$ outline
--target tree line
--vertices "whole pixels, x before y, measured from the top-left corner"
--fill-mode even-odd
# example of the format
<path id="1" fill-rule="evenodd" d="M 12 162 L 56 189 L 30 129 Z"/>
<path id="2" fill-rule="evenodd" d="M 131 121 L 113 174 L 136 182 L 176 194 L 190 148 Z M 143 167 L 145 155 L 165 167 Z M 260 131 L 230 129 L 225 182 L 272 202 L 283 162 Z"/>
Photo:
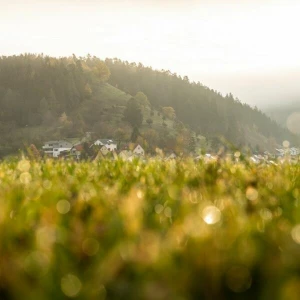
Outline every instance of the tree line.
<path id="1" fill-rule="evenodd" d="M 245 130 L 256 132 L 279 143 L 286 139 L 297 144 L 298 138 L 272 120 L 261 111 L 255 107 L 253 108 L 237 99 L 231 93 L 224 96 L 218 92 L 205 86 L 199 82 L 191 82 L 187 76 L 182 77 L 167 70 L 154 70 L 150 67 L 146 67 L 141 64 L 131 63 L 114 58 L 115 59 L 106 59 L 105 62 L 111 73 L 109 83 L 125 91 L 130 94 L 134 94 L 139 91 L 144 92 L 153 106 L 157 108 L 170 106 L 174 108 L 178 119 L 188 125 L 198 134 L 212 137 L 223 136 L 235 145 L 242 145 L 247 143 L 245 135 Z"/>
<path id="2" fill-rule="evenodd" d="M 57 58 L 42 55 L 25 54 L 17 56 L 0 56 L 0 137 L 2 141 L 0 148 L 0 156 L 13 152 L 20 148 L 25 137 L 27 128 L 33 128 L 26 137 L 30 142 L 41 143 L 42 136 L 56 138 L 80 136 L 86 131 L 94 131 L 107 137 L 123 138 L 127 135 L 127 139 L 135 140 L 139 135 L 139 128 L 146 123 L 151 130 L 149 141 L 153 138 L 155 129 L 151 128 L 155 111 L 162 115 L 162 125 L 167 126 L 165 119 L 173 120 L 178 132 L 186 136 L 181 127 L 186 128 L 197 135 L 208 137 L 213 145 L 217 147 L 222 137 L 237 146 L 253 143 L 248 137 L 249 133 L 264 136 L 275 144 L 287 139 L 293 144 L 297 143 L 297 137 L 281 127 L 259 110 L 241 102 L 231 94 L 224 96 L 198 82 L 191 82 L 187 76 L 183 77 L 165 70 L 154 70 L 141 64 L 131 63 L 117 59 L 108 59 L 104 61 L 94 56 L 78 57 L 74 56 Z M 101 94 L 98 90 L 107 83 L 127 94 L 126 103 L 117 100 L 118 96 Z M 148 107 L 151 111 L 151 115 L 145 118 L 141 107 Z M 131 137 L 123 130 L 127 125 L 132 127 Z M 161 135 L 162 140 L 166 140 L 168 131 L 166 127 Z M 43 127 L 38 136 L 33 129 Z M 188 147 L 193 148 L 194 141 L 190 139 Z M 115 104 L 110 105 L 110 99 L 116 99 Z M 170 140 L 179 140 L 174 135 Z M 52 129 L 51 134 L 45 131 Z"/>

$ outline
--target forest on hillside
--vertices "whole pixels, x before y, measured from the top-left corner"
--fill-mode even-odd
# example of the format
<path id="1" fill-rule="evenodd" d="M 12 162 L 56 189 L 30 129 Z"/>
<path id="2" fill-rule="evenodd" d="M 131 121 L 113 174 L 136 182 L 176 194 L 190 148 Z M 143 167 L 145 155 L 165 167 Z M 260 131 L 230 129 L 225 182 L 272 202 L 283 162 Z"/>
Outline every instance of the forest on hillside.
<path id="1" fill-rule="evenodd" d="M 15 151 L 27 143 L 40 143 L 40 136 L 42 136 L 46 128 L 55 127 L 59 129 L 54 134 L 59 138 L 69 134 L 74 136 L 83 134 L 84 131 L 88 129 L 82 115 L 78 112 L 78 108 L 92 97 L 93 92 L 91 87 L 95 81 L 100 84 L 109 78 L 110 73 L 104 62 L 99 59 L 90 56 L 83 60 L 77 59 L 75 56 L 66 58 L 54 58 L 42 55 L 25 54 L 20 56 L 0 57 L 0 136 L 2 139 L 1 151 L 4 155 Z M 30 128 L 29 134 L 25 138 L 20 129 L 25 129 Z"/>
<path id="2" fill-rule="evenodd" d="M 267 144 L 275 145 L 287 139 L 293 143 L 298 143 L 298 138 L 272 120 L 256 108 L 252 108 L 235 98 L 231 94 L 224 96 L 200 83 L 190 82 L 188 78 L 164 70 L 160 71 L 139 64 L 124 62 L 118 59 L 109 59 L 103 60 L 89 55 L 85 57 L 69 57 L 55 58 L 43 55 L 26 54 L 17 56 L 0 56 L 0 137 L 2 141 L 0 148 L 0 156 L 15 152 L 27 144 L 35 143 L 39 146 L 45 139 L 81 136 L 87 131 L 94 131 L 101 137 L 135 139 L 140 135 L 139 128 L 143 122 L 151 129 L 151 134 L 143 136 L 144 140 L 151 139 L 159 127 L 152 125 L 155 118 L 162 118 L 159 124 L 162 128 L 160 135 L 152 144 L 165 147 L 164 135 L 175 141 L 170 144 L 176 144 L 176 136 L 185 129 L 189 137 L 194 134 L 204 136 L 209 140 L 214 141 L 216 146 L 221 143 L 221 137 L 238 147 L 248 145 L 250 149 L 263 148 L 262 139 Z M 171 131 L 170 127 L 180 127 L 181 131 Z M 132 111 L 128 113 L 130 106 Z M 170 119 L 169 125 L 166 119 Z"/>
<path id="3" fill-rule="evenodd" d="M 96 78 L 104 82 L 109 78 L 109 71 L 105 64 L 99 59 L 94 58 L 92 59 L 88 58 L 84 61 L 80 60 L 75 57 L 57 59 L 40 55 L 20 55 L 22 56 L 4 57 L 0 58 L 0 77 L 1 121 L 15 123 L 16 126 L 30 126 L 39 125 L 43 123 L 51 123 L 55 117 L 61 115 L 63 112 L 70 113 L 76 109 L 81 102 L 90 97 L 92 93 L 90 83 Z"/>
<path id="4" fill-rule="evenodd" d="M 232 144 L 244 144 L 248 143 L 245 133 L 246 129 L 257 132 L 268 138 L 274 139 L 279 143 L 287 139 L 297 144 L 298 139 L 287 130 L 279 126 L 276 122 L 272 120 L 256 107 L 252 108 L 247 104 L 243 103 L 231 94 L 226 95 L 225 97 L 216 91 L 207 87 L 199 82 L 191 82 L 187 76 L 182 77 L 167 70 L 158 71 L 140 64 L 125 62 L 118 59 L 106 59 L 105 62 L 110 70 L 111 74 L 109 81 L 110 83 L 131 94 L 142 91 L 147 95 L 151 104 L 158 108 L 164 106 L 172 106 L 175 110 L 178 119 L 187 124 L 198 133 L 207 136 L 225 136 Z"/>

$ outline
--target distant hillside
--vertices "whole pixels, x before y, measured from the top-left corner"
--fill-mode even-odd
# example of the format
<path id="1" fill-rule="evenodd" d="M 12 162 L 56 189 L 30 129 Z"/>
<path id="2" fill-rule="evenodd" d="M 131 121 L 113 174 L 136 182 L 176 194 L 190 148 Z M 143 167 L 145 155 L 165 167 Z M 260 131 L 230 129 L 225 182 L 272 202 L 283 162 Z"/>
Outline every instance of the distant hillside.
<path id="1" fill-rule="evenodd" d="M 264 147 L 270 146 L 269 140 L 281 144 L 283 140 L 287 139 L 295 143 L 299 142 L 297 138 L 260 111 L 240 102 L 230 94 L 224 97 L 219 93 L 205 86 L 200 83 L 190 82 L 188 77 L 182 77 L 165 70 L 159 71 L 139 64 L 124 62 L 117 59 L 107 59 L 106 64 L 109 68 L 111 72 L 109 82 L 113 85 L 129 93 L 133 94 L 137 91 L 143 91 L 148 97 L 152 105 L 157 108 L 161 106 L 170 106 L 174 107 L 178 119 L 187 124 L 198 133 L 207 136 L 211 136 L 222 135 L 232 143 L 237 145 L 251 143 L 252 147 L 256 143 Z M 258 135 L 264 138 L 255 138 Z"/>
<path id="2" fill-rule="evenodd" d="M 270 117 L 276 121 L 281 125 L 288 128 L 293 132 L 299 134 L 300 134 L 300 103 L 295 103 L 291 104 L 287 104 L 287 105 L 283 104 L 282 106 L 278 107 L 269 108 L 266 112 Z M 294 125 L 293 127 L 293 122 L 298 123 Z"/>
<path id="3" fill-rule="evenodd" d="M 296 144 L 297 139 L 285 129 L 282 128 L 261 112 L 246 105 L 229 95 L 225 97 L 199 83 L 190 82 L 187 77 L 182 78 L 167 71 L 157 71 L 139 64 L 131 64 L 115 59 L 108 59 L 104 62 L 98 58 L 89 56 L 84 58 L 71 57 L 57 58 L 40 55 L 25 54 L 18 56 L 0 57 L 0 157 L 17 151 L 32 143 L 39 147 L 48 139 L 83 136 L 86 131 L 93 132 L 95 138 L 114 138 L 120 142 L 133 141 L 139 142 L 151 153 L 158 147 L 170 152 L 186 153 L 193 152 L 200 143 L 203 148 L 215 151 L 222 145 L 248 146 L 249 149 L 272 149 L 285 138 Z"/>
<path id="4" fill-rule="evenodd" d="M 92 131 L 95 138 L 106 137 L 112 138 L 122 141 L 130 141 L 133 129 L 128 121 L 124 121 L 124 112 L 129 100 L 135 96 L 124 92 L 106 82 L 110 75 L 110 71 L 103 61 L 95 57 L 88 57 L 84 59 L 79 59 L 74 56 L 66 58 L 55 58 L 27 54 L 22 56 L 0 57 L 0 157 L 17 151 L 33 143 L 39 148 L 46 139 L 57 139 L 67 137 L 83 137 L 86 131 Z M 139 126 L 136 140 L 149 150 L 153 151 L 158 146 L 163 148 L 167 146 L 171 149 L 177 136 L 175 132 L 175 120 L 165 117 L 162 112 L 159 112 L 149 104 L 139 107 L 142 114 L 142 122 Z M 187 133 L 187 129 L 182 125 L 180 134 Z M 173 139 L 173 143 L 168 141 Z"/>

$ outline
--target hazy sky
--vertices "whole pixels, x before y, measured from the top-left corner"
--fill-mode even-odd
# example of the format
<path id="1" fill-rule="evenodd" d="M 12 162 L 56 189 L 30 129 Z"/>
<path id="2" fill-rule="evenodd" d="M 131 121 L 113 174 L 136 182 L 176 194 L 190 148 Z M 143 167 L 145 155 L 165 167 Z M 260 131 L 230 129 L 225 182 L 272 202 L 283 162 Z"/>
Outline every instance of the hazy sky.
<path id="1" fill-rule="evenodd" d="M 130 0 L 108 0 L 0 0 L 0 54 L 5 55 L 18 54 L 26 52 L 47 54 L 57 56 L 70 55 L 74 52 L 78 57 L 89 53 L 102 58 L 117 57 L 123 60 L 141 62 L 145 65 L 160 69 L 168 69 L 181 75 L 188 75 L 190 79 L 200 82 L 223 93 L 231 92 L 245 102 L 263 107 L 272 103 L 280 103 L 294 101 L 300 102 L 300 41 L 299 37 L 300 21 L 300 0 L 294 0 L 200 0 L 196 1 L 190 0 Z"/>

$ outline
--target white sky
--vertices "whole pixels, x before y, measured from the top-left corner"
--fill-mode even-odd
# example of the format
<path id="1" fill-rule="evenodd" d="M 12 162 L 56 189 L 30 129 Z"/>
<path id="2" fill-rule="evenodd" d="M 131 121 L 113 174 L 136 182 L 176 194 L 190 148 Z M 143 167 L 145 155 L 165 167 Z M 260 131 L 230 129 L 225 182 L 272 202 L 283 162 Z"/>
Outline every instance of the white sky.
<path id="1" fill-rule="evenodd" d="M 26 52 L 47 54 L 57 56 L 72 55 L 83 56 L 89 53 L 102 58 L 117 57 L 123 60 L 139 62 L 160 69 L 168 69 L 183 76 L 188 75 L 190 79 L 200 82 L 223 93 L 231 92 L 245 102 L 263 107 L 272 103 L 280 103 L 292 101 L 300 101 L 300 41 L 299 37 L 300 21 L 300 0 L 294 0 L 202 0 L 144 0 L 106 0 L 0 0 L 0 54 L 5 55 L 18 54 Z"/>

